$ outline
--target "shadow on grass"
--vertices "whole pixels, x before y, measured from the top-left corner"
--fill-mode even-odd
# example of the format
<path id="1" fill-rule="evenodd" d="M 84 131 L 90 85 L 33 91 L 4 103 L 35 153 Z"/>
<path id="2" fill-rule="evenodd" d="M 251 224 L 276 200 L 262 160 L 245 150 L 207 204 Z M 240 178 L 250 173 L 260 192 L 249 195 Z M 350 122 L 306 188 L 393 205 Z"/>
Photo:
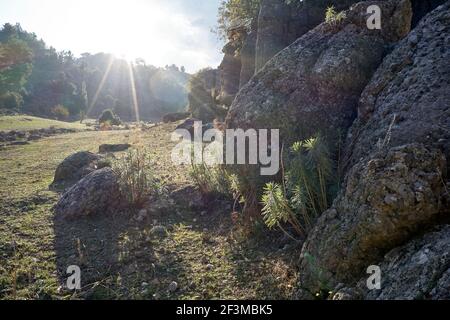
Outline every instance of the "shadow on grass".
<path id="1" fill-rule="evenodd" d="M 55 246 L 58 275 L 61 283 L 65 284 L 69 275 L 66 273 L 68 266 L 75 265 L 79 266 L 81 270 L 81 290 L 72 296 L 73 298 L 94 299 L 119 299 L 125 297 L 138 297 L 141 292 L 134 288 L 139 288 L 143 274 L 152 273 L 151 263 L 154 259 L 154 253 L 151 246 L 145 246 L 145 236 L 137 227 L 132 224 L 128 214 L 116 214 L 68 220 L 60 217 L 54 217 Z"/>

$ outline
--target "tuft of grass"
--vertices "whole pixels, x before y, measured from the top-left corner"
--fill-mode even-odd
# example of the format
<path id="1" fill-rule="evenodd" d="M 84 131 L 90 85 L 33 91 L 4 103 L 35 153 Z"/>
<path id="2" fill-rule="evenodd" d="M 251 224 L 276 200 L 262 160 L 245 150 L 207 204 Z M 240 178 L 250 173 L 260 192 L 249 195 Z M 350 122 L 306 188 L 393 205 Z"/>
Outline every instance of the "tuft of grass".
<path id="1" fill-rule="evenodd" d="M 113 169 L 118 178 L 120 189 L 122 194 L 127 200 L 130 206 L 134 209 L 139 209 L 153 196 L 158 196 L 164 193 L 165 188 L 162 182 L 155 177 L 153 166 L 149 152 L 143 148 L 136 148 L 138 149 L 128 151 L 125 157 L 115 162 L 113 166 Z"/>
<path id="2" fill-rule="evenodd" d="M 346 17 L 346 15 L 344 11 L 337 13 L 334 7 L 335 6 L 331 6 L 326 9 L 325 18 L 326 23 L 327 23 L 333 26 L 337 25 L 343 21 Z"/>

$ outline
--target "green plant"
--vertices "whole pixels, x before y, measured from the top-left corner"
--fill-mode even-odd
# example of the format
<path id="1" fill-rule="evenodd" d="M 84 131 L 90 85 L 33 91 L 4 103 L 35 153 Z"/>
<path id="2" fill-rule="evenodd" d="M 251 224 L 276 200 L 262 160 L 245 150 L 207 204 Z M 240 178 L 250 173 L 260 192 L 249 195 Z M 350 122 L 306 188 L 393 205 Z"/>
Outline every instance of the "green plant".
<path id="1" fill-rule="evenodd" d="M 54 106 L 51 111 L 52 115 L 58 120 L 67 120 L 70 114 L 68 109 L 64 106 L 59 104 L 55 106 Z"/>
<path id="2" fill-rule="evenodd" d="M 229 175 L 223 167 L 219 165 L 209 166 L 203 163 L 201 164 L 193 164 L 192 162 L 189 174 L 192 177 L 200 191 L 203 195 L 207 196 L 230 195 L 230 184 Z"/>
<path id="3" fill-rule="evenodd" d="M 334 26 L 342 22 L 346 17 L 346 15 L 344 11 L 342 11 L 338 13 L 335 10 L 334 6 L 331 6 L 326 9 L 325 18 L 326 23 L 327 23 Z"/>
<path id="4" fill-rule="evenodd" d="M 278 184 L 272 182 L 265 185 L 262 198 L 262 202 L 264 206 L 262 210 L 263 219 L 266 225 L 270 228 L 277 226 L 284 232 L 289 235 L 282 227 L 282 223 L 290 223 L 294 228 L 296 232 L 302 235 L 305 235 L 304 229 L 301 225 L 290 205 L 289 202 L 284 193 L 281 186 Z"/>
<path id="5" fill-rule="evenodd" d="M 110 109 L 105 109 L 100 116 L 98 120 L 98 121 L 100 124 L 119 125 L 121 124 L 121 121 L 119 117 Z"/>
<path id="6" fill-rule="evenodd" d="M 125 157 L 115 162 L 113 168 L 118 178 L 121 193 L 126 199 L 132 208 L 136 209 L 140 208 L 153 196 L 162 196 L 165 192 L 165 186 L 160 180 L 155 177 L 152 168 L 152 162 L 148 151 L 142 148 L 129 151 Z"/>
<path id="7" fill-rule="evenodd" d="M 334 197 L 336 190 L 337 180 L 334 176 L 335 167 L 325 140 L 319 134 L 315 137 L 303 141 L 294 143 L 290 150 L 289 157 L 286 168 L 286 173 L 283 169 L 282 185 L 274 183 L 267 183 L 264 189 L 262 199 L 263 210 L 262 212 L 264 220 L 269 228 L 276 226 L 281 227 L 283 223 L 289 223 L 298 234 L 305 236 L 313 226 L 314 220 L 331 205 L 331 201 Z"/>

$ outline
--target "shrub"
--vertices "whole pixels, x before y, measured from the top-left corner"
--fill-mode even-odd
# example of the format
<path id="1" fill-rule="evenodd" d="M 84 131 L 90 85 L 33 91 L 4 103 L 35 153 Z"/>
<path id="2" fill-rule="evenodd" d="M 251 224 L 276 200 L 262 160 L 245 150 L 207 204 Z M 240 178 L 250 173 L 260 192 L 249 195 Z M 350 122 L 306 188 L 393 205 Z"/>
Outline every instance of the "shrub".
<path id="1" fill-rule="evenodd" d="M 110 109 L 105 109 L 100 116 L 98 120 L 100 125 L 101 124 L 118 125 L 119 125 L 122 123 L 119 117 Z"/>
<path id="2" fill-rule="evenodd" d="M 221 166 L 217 165 L 213 166 L 209 166 L 205 164 L 192 164 L 189 173 L 195 182 L 200 191 L 203 195 L 207 197 L 214 196 L 223 196 L 230 195 L 230 183 L 228 174 L 225 169 Z"/>
<path id="3" fill-rule="evenodd" d="M 152 169 L 152 163 L 148 151 L 142 148 L 134 150 L 130 150 L 125 157 L 115 162 L 113 166 L 113 170 L 117 175 L 121 192 L 133 209 L 140 209 L 151 197 L 164 195 L 165 189 L 164 185 L 160 180 L 156 178 Z"/>
<path id="4" fill-rule="evenodd" d="M 62 105 L 58 104 L 51 109 L 51 114 L 58 120 L 66 120 L 68 119 L 70 114 L 68 109 Z"/>
<path id="5" fill-rule="evenodd" d="M 281 227 L 281 223 L 289 223 L 299 235 L 305 236 L 312 227 L 315 219 L 331 205 L 331 201 L 336 194 L 338 181 L 334 174 L 334 164 L 327 145 L 322 137 L 319 135 L 315 137 L 301 142 L 294 143 L 290 151 L 285 174 L 283 171 L 282 185 L 274 183 L 269 183 L 265 186 L 262 198 L 263 209 L 262 214 L 266 225 L 270 228 L 277 226 Z"/>

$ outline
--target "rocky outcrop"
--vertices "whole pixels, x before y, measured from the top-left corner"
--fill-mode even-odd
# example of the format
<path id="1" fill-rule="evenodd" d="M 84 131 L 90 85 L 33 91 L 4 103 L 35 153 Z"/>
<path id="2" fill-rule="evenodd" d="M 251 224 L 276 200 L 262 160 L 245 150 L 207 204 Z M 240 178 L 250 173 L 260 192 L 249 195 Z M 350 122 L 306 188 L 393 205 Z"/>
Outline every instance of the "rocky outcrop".
<path id="1" fill-rule="evenodd" d="M 102 158 L 98 155 L 86 151 L 82 151 L 74 154 L 68 157 L 61 162 L 58 166 L 55 172 L 54 179 L 51 185 L 52 188 L 69 187 L 71 186 L 90 173 L 96 170 L 98 163 Z"/>
<path id="2" fill-rule="evenodd" d="M 358 117 L 352 127 L 348 138 L 345 165 L 349 168 L 381 145 L 386 144 L 393 146 L 416 142 L 442 149 L 447 158 L 450 156 L 450 134 L 448 129 L 450 125 L 450 120 L 448 108 L 450 97 L 448 87 L 450 83 L 450 67 L 447 62 L 450 57 L 450 40 L 448 36 L 450 32 L 449 19 L 449 1 L 422 21 L 394 50 L 384 61 L 362 94 L 358 108 Z"/>
<path id="3" fill-rule="evenodd" d="M 106 214 L 119 209 L 122 203 L 118 182 L 116 176 L 111 168 L 103 168 L 92 172 L 77 183 L 64 193 L 54 208 L 56 215 L 63 218 L 76 218 L 101 214 Z"/>
<path id="4" fill-rule="evenodd" d="M 411 9 L 408 1 L 391 1 L 377 2 L 382 10 L 384 24 L 382 30 L 369 30 L 366 23 L 367 7 L 364 2 L 348 10 L 346 19 L 337 25 L 322 24 L 306 34 L 273 58 L 240 91 L 233 103 L 227 116 L 226 122 L 227 128 L 280 129 L 281 142 L 287 147 L 296 141 L 310 138 L 320 132 L 326 139 L 332 150 L 336 145 L 336 139 L 349 128 L 355 118 L 359 96 L 382 61 L 389 45 L 405 36 L 409 30 Z M 247 196 L 248 212 L 258 212 L 258 195 L 265 180 L 260 176 L 258 168 L 245 167 L 243 172 L 238 174 L 248 180 L 245 192 Z"/>
<path id="5" fill-rule="evenodd" d="M 447 89 L 450 70 L 447 62 L 449 54 L 450 2 L 445 3 L 427 16 L 393 51 L 384 61 L 361 96 L 358 111 L 358 118 L 352 126 L 347 141 L 345 162 L 346 174 L 341 190 L 331 209 L 322 215 L 303 246 L 300 272 L 303 276 L 300 285 L 310 291 L 320 290 L 325 280 L 319 278 L 314 270 L 320 270 L 331 290 L 338 282 L 351 283 L 363 276 L 365 268 L 382 260 L 383 256 L 392 249 L 413 239 L 419 231 L 449 218 L 447 170 L 449 153 L 449 128 L 448 106 L 450 102 L 450 95 Z M 416 297 L 417 292 L 434 283 L 418 284 L 418 288 L 401 294 L 401 285 L 394 283 L 395 277 L 405 278 L 409 265 L 400 266 L 396 272 L 391 266 L 404 258 L 396 261 L 387 259 L 385 265 L 388 281 L 383 292 L 368 294 L 368 298 Z M 413 259 L 413 254 L 406 253 L 405 260 Z M 314 265 L 310 263 L 309 257 L 314 257 Z M 411 264 L 411 270 L 420 270 Z M 418 248 L 412 241 L 411 248 Z M 413 284 L 404 284 L 404 288 Z M 424 245 L 430 238 L 425 238 Z"/>
<path id="6" fill-rule="evenodd" d="M 247 33 L 245 25 L 238 25 L 228 31 L 229 42 L 223 48 L 224 57 L 219 67 L 221 74 L 221 84 L 220 93 L 218 97 L 219 102 L 224 105 L 229 106 L 232 102 L 239 89 L 242 63 L 241 60 L 241 51 Z"/>
<path id="7" fill-rule="evenodd" d="M 399 24 L 398 16 L 411 17 L 409 1 L 387 1 L 378 3 L 383 10 L 384 26 L 383 31 L 366 29 L 366 7 L 363 3 L 348 11 L 346 19 L 337 27 L 324 23 L 299 39 L 267 63 L 263 70 L 256 74 L 247 86 L 242 89 L 230 109 L 227 119 L 227 126 L 234 128 L 280 128 L 283 137 L 291 141 L 310 137 L 319 131 L 330 137 L 335 137 L 338 129 L 344 130 L 349 127 L 355 117 L 359 96 L 385 55 L 387 45 L 405 36 L 409 30 L 409 23 Z"/>

